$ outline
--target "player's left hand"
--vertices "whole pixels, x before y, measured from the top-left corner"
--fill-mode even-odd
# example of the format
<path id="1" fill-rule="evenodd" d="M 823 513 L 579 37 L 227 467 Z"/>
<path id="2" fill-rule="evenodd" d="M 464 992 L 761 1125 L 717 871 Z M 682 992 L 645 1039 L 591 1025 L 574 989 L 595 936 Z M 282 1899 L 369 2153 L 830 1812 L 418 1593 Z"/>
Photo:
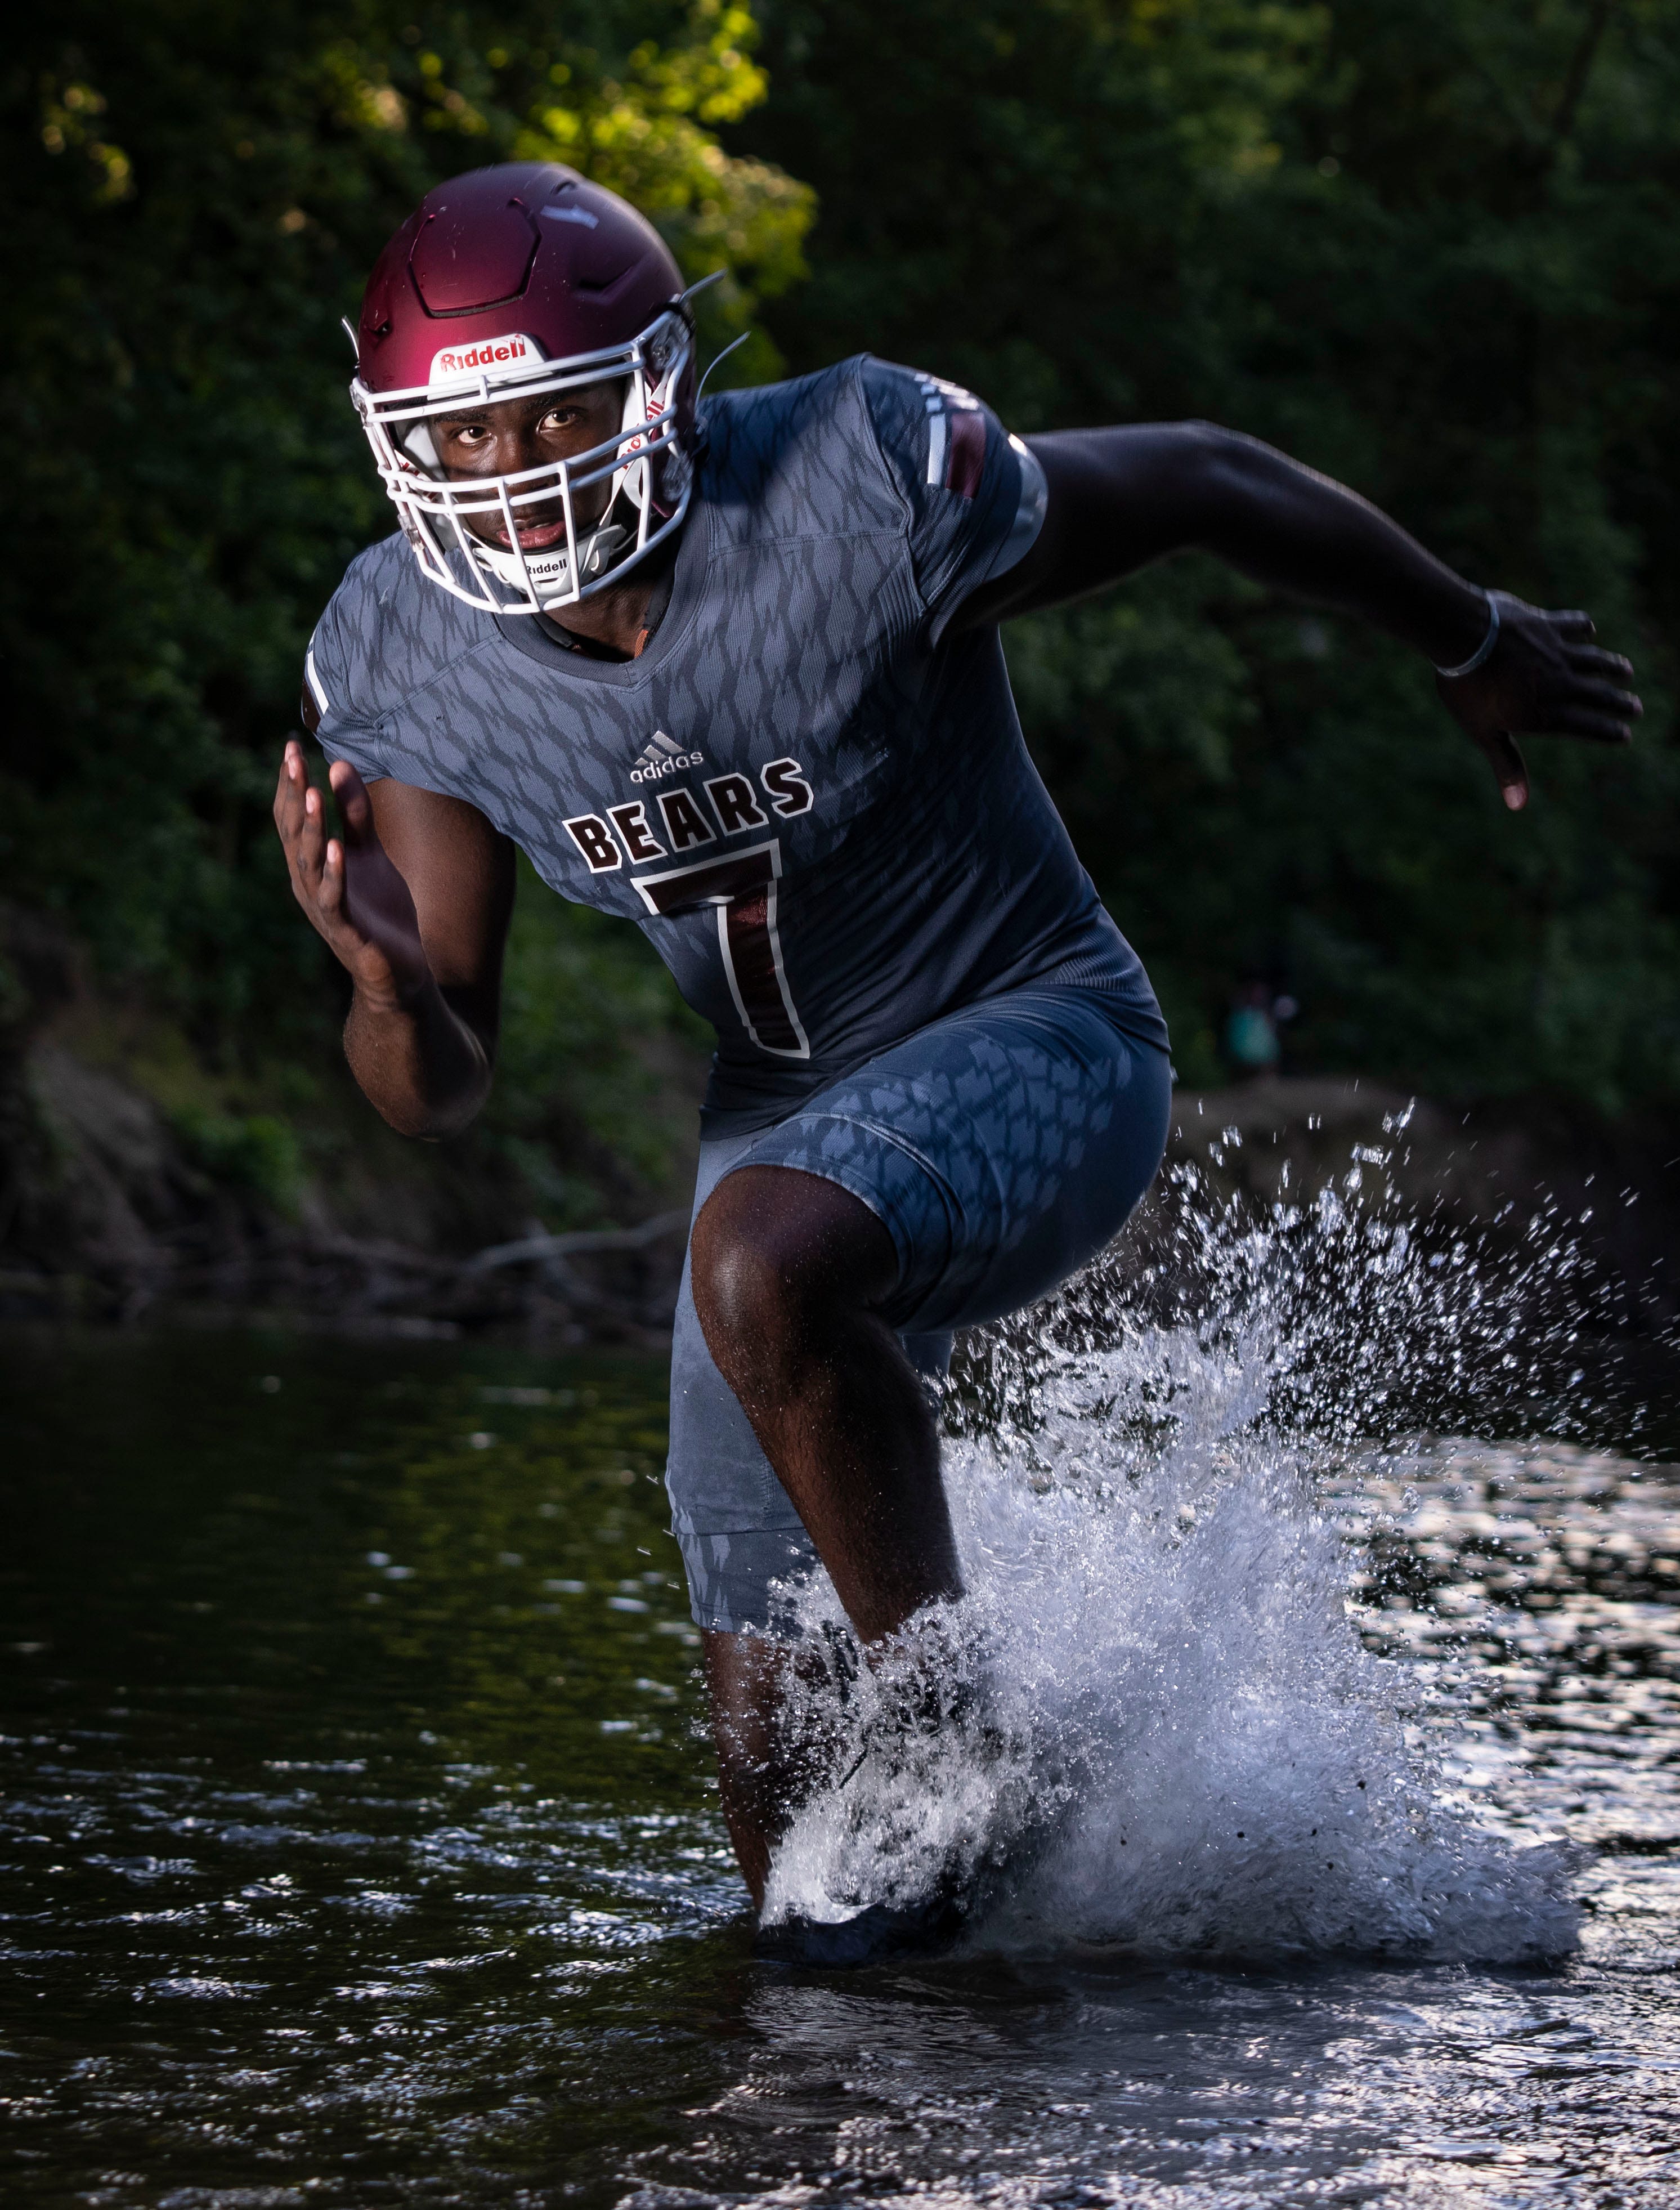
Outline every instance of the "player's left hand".
<path id="1" fill-rule="evenodd" d="M 1437 678 L 1437 688 L 1446 707 L 1488 758 L 1508 807 L 1519 811 L 1528 800 L 1528 780 L 1516 736 L 1561 735 L 1615 746 L 1629 744 L 1643 704 L 1629 685 L 1634 673 L 1630 661 L 1593 645 L 1594 625 L 1583 611 L 1545 611 L 1502 593 L 1499 635 L 1486 663 L 1472 673 L 1457 679 Z"/>

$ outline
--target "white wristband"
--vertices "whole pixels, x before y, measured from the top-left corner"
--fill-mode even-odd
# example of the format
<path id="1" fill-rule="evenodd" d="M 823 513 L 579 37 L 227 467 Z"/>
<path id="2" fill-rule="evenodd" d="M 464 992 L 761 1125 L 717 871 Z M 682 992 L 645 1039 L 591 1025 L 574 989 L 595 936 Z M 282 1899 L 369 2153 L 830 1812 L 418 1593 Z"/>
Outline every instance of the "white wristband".
<path id="1" fill-rule="evenodd" d="M 1501 620 L 1498 593 L 1485 590 L 1484 595 L 1489 612 L 1489 625 L 1484 639 L 1473 655 L 1459 665 L 1445 667 L 1437 666 L 1436 671 L 1440 679 L 1453 680 L 1469 675 L 1484 664 L 1493 651 L 1500 632 Z"/>

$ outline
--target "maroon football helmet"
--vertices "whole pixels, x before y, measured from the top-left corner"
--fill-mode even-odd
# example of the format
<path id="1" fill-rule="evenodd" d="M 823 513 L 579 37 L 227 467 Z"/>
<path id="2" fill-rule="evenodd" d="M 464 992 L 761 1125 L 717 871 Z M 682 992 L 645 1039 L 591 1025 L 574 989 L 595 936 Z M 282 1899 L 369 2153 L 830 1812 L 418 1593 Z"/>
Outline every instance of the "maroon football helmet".
<path id="1" fill-rule="evenodd" d="M 623 574 L 680 525 L 693 481 L 689 450 L 695 398 L 693 326 L 679 269 L 657 231 L 623 199 L 557 164 L 525 163 L 476 170 L 434 189 L 386 246 L 368 283 L 356 336 L 358 373 L 350 389 L 384 484 L 425 575 L 455 596 L 496 613 L 533 613 L 575 601 Z M 611 440 L 574 458 L 511 474 L 446 480 L 427 424 L 469 405 L 578 389 L 619 378 L 626 384 L 622 429 Z M 520 546 L 519 513 L 558 499 L 564 513 L 565 540 L 539 552 Z M 611 487 L 605 511 L 593 526 L 576 523 L 575 494 L 605 480 Z M 471 516 L 494 516 L 511 550 L 485 542 L 466 526 Z"/>

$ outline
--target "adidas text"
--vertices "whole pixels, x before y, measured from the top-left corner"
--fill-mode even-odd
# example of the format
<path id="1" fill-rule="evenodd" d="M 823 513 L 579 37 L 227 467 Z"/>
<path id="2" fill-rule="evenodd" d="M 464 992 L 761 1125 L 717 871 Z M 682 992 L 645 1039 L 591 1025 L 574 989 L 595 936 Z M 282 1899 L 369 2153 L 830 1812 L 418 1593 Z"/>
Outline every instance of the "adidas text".
<path id="1" fill-rule="evenodd" d="M 703 764 L 704 753 L 699 749 L 684 750 L 660 730 L 639 756 L 629 776 L 633 785 L 659 781 L 671 773 Z"/>

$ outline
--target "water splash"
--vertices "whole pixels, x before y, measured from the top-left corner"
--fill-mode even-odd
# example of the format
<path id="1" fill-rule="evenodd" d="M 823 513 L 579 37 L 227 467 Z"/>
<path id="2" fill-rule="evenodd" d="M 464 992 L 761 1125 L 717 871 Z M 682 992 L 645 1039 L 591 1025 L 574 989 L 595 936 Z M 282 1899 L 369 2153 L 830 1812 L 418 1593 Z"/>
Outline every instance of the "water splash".
<path id="1" fill-rule="evenodd" d="M 1514 1850 L 1446 1798 L 1424 1722 L 1429 1691 L 1414 1668 L 1367 1650 L 1349 1592 L 1359 1561 L 1319 1501 L 1331 1476 L 1345 1491 L 1351 1457 L 1380 1466 L 1371 1439 L 1405 1431 L 1427 1401 L 1470 1401 L 1487 1416 L 1533 1403 L 1574 1337 L 1560 1294 L 1577 1261 L 1547 1219 L 1502 1259 L 1334 1197 L 1258 1222 L 1189 1177 L 1147 1261 L 1107 1259 L 1030 1316 L 977 1341 L 949 1394 L 946 1468 L 968 1599 L 922 1615 L 878 1664 L 860 1665 L 826 1579 L 802 1599 L 827 1663 L 797 1690 L 791 1724 L 827 1736 L 837 1782 L 802 1813 L 774 1864 L 767 1914 L 837 1917 L 876 1901 L 902 1908 L 954 1887 L 980 1897 L 972 1941 L 1014 1953 L 1095 1944 L 1150 1954 L 1262 1958 L 1328 1952 L 1508 1962 L 1562 1953 L 1576 1939 L 1569 1853 L 1554 1844 Z"/>

